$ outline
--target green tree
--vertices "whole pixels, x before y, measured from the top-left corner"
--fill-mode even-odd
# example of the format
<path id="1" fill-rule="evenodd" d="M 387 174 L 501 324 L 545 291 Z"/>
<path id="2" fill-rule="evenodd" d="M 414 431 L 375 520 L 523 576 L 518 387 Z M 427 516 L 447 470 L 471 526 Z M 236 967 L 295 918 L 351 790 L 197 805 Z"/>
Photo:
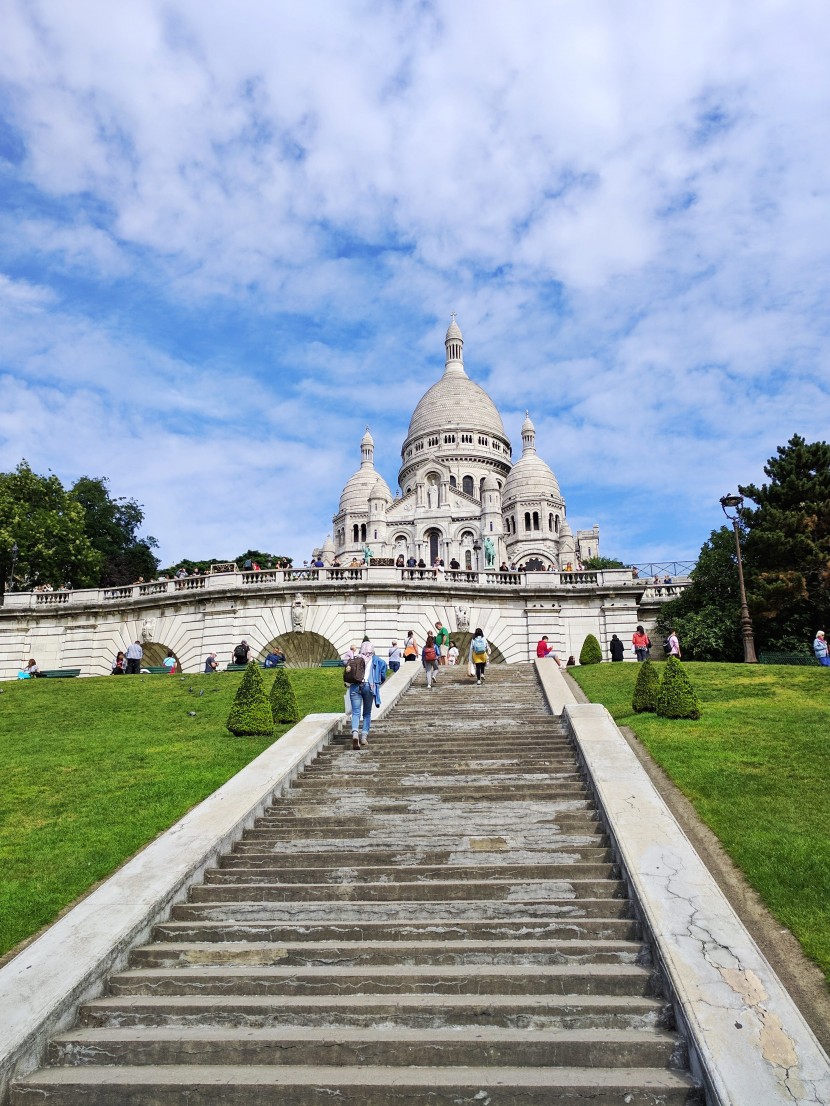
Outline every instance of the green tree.
<path id="1" fill-rule="evenodd" d="M 7 588 L 11 571 L 12 548 L 16 543 L 18 551 L 14 572 L 15 586 L 27 588 L 46 582 L 58 587 L 69 581 L 75 587 L 97 586 L 103 556 L 92 544 L 86 532 L 84 507 L 69 495 L 56 475 L 41 476 L 35 473 L 24 459 L 13 472 L 0 473 L 0 598 Z"/>
<path id="2" fill-rule="evenodd" d="M 229 714 L 227 726 L 230 732 L 237 736 L 256 736 L 273 734 L 274 722 L 270 703 L 265 691 L 260 671 L 256 662 L 252 660 L 248 665 L 242 678 Z"/>
<path id="3" fill-rule="evenodd" d="M 672 628 L 676 628 L 684 655 L 692 659 L 708 661 L 739 661 L 744 658 L 740 628 L 740 601 L 734 531 L 725 525 L 712 533 L 701 549 L 697 563 L 691 574 L 692 584 L 676 599 L 668 602 L 661 608 L 656 625 L 656 634 L 664 638 Z"/>
<path id="4" fill-rule="evenodd" d="M 593 634 L 587 634 L 580 652 L 579 661 L 580 665 L 599 664 L 602 660 L 602 651 L 598 640 Z"/>
<path id="5" fill-rule="evenodd" d="M 76 482 L 69 493 L 71 497 L 83 506 L 85 513 L 85 529 L 89 541 L 102 556 L 102 569 L 98 582 L 99 586 L 117 586 L 129 584 L 141 577 L 149 580 L 157 573 L 158 561 L 152 551 L 158 544 L 154 537 L 140 538 L 138 532 L 144 519 L 143 508 L 132 499 L 110 497 L 107 478 L 92 478 L 84 476 Z"/>
<path id="6" fill-rule="evenodd" d="M 299 719 L 299 712 L 296 697 L 287 671 L 283 668 L 276 668 L 274 674 L 274 679 L 269 696 L 274 723 L 296 723 Z"/>
<path id="7" fill-rule="evenodd" d="M 700 708 L 698 698 L 681 662 L 675 656 L 670 656 L 666 663 L 656 700 L 656 712 L 659 717 L 674 719 L 687 719 L 696 720 L 700 718 Z"/>
<path id="8" fill-rule="evenodd" d="M 657 706 L 657 696 L 660 684 L 660 680 L 657 669 L 649 659 L 638 666 L 639 670 L 632 701 L 632 708 L 635 713 L 656 712 Z"/>
<path id="9" fill-rule="evenodd" d="M 744 559 L 746 568 L 748 600 L 760 646 L 787 651 L 801 649 L 830 618 L 830 446 L 824 441 L 809 443 L 795 434 L 763 467 L 769 483 L 739 486 L 739 492 L 757 505 L 753 508 L 745 505 L 740 512 L 741 521 L 747 532 Z"/>
<path id="10" fill-rule="evenodd" d="M 585 561 L 583 567 L 587 570 L 595 571 L 605 569 L 609 569 L 624 568 L 628 567 L 621 561 L 613 558 L 597 556 L 589 559 Z"/>

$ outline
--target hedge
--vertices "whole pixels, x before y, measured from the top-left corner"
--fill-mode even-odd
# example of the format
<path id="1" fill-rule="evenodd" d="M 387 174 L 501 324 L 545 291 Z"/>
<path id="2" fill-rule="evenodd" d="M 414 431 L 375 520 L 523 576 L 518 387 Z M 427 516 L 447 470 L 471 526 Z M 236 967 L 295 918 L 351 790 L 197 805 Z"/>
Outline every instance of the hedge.
<path id="1" fill-rule="evenodd" d="M 256 661 L 250 661 L 242 678 L 227 720 L 227 729 L 236 736 L 261 736 L 272 734 L 274 730 L 274 720 L 269 700 L 265 692 L 261 674 Z"/>

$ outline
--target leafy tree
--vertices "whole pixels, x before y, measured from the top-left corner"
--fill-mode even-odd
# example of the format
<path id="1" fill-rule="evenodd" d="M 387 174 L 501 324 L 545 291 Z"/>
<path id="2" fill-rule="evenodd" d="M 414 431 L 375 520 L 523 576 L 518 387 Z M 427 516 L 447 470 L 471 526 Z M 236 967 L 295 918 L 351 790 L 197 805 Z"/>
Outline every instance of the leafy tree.
<path id="1" fill-rule="evenodd" d="M 185 558 L 161 570 L 163 575 L 172 576 L 181 568 L 190 573 L 195 568 L 202 572 L 208 571 L 213 564 L 234 562 L 241 569 L 246 560 L 258 563 L 262 569 L 273 567 L 290 567 L 292 563 L 291 557 L 254 550 L 247 550 L 246 552 L 235 557 L 219 556 L 201 560 L 197 559 Z"/>
<path id="2" fill-rule="evenodd" d="M 698 699 L 681 662 L 675 656 L 670 656 L 667 661 L 656 699 L 656 712 L 659 717 L 674 719 L 689 719 L 696 720 L 700 718 L 700 707 Z"/>
<path id="3" fill-rule="evenodd" d="M 824 441 L 809 443 L 795 434 L 763 467 L 769 483 L 739 486 L 739 492 L 756 504 L 755 508 L 744 506 L 740 512 L 741 521 L 747 532 L 745 551 L 748 600 L 759 642 L 762 646 L 787 651 L 801 649 L 830 618 L 830 446 Z"/>
<path id="4" fill-rule="evenodd" d="M 299 719 L 299 712 L 296 697 L 287 671 L 283 668 L 276 668 L 274 675 L 274 681 L 269 695 L 274 722 L 279 723 L 296 723 Z"/>
<path id="5" fill-rule="evenodd" d="M 649 659 L 638 666 L 639 670 L 632 701 L 632 707 L 635 713 L 656 712 L 657 706 L 657 696 L 660 684 L 660 680 L 657 669 Z"/>
<path id="6" fill-rule="evenodd" d="M 98 581 L 99 586 L 119 586 L 131 583 L 140 577 L 151 579 L 155 575 L 159 562 L 151 550 L 159 545 L 154 537 L 139 538 L 138 531 L 144 519 L 143 508 L 133 500 L 122 497 L 111 498 L 107 478 L 92 478 L 84 476 L 77 481 L 68 494 L 84 507 L 85 515 L 85 530 L 90 543 L 102 556 L 102 570 Z"/>
<path id="7" fill-rule="evenodd" d="M 580 665 L 599 664 L 602 660 L 602 651 L 598 640 L 593 634 L 588 634 L 585 639 L 580 653 L 579 660 Z"/>
<path id="8" fill-rule="evenodd" d="M 66 492 L 58 477 L 53 474 L 42 476 L 35 473 L 24 459 L 13 472 L 0 473 L 0 597 L 5 593 L 11 572 L 12 548 L 16 542 L 18 551 L 14 572 L 16 586 L 30 587 L 47 582 L 59 587 L 69 581 L 76 587 L 97 586 L 103 557 L 91 543 L 86 531 L 84 507 Z"/>
<path id="9" fill-rule="evenodd" d="M 265 691 L 260 671 L 256 662 L 252 660 L 247 666 L 238 689 L 228 717 L 227 727 L 235 736 L 256 736 L 273 734 L 274 722 L 270 703 Z"/>
<path id="10" fill-rule="evenodd" d="M 734 530 L 724 526 L 712 533 L 701 549 L 697 563 L 691 574 L 692 583 L 678 598 L 667 603 L 661 608 L 656 625 L 656 633 L 664 638 L 672 628 L 676 629 L 685 655 L 696 660 L 740 661 L 744 658 L 740 625 L 740 600 Z"/>
<path id="11" fill-rule="evenodd" d="M 586 560 L 583 567 L 587 570 L 595 571 L 603 569 L 607 569 L 624 568 L 628 567 L 622 561 L 612 558 L 597 556 Z"/>

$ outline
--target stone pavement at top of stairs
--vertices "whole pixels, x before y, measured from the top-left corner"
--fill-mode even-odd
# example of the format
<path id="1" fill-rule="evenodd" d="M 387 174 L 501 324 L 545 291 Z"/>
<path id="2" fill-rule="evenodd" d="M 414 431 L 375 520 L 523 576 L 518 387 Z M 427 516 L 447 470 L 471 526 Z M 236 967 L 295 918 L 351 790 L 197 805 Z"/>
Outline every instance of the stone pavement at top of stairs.
<path id="1" fill-rule="evenodd" d="M 368 748 L 353 752 L 349 736 L 331 744 L 174 911 L 98 998 L 83 1004 L 77 1026 L 52 1039 L 47 1067 L 17 1081 L 11 1097 L 15 1106 L 47 1102 L 62 1106 L 166 1106 L 173 1103 L 307 1106 L 337 1101 L 365 1106 L 418 1103 L 494 1106 L 588 1100 L 596 1104 L 702 1103 L 660 986 L 568 741 L 545 705 L 532 666 L 491 666 L 479 687 L 460 669 L 441 669 L 432 691 L 421 677 L 386 719 L 371 730 Z"/>

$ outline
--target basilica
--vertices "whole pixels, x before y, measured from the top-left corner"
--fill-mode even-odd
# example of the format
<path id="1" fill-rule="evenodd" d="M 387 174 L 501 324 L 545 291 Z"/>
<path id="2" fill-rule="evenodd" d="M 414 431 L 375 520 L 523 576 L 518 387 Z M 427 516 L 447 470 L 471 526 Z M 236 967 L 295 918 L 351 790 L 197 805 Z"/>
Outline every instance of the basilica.
<path id="1" fill-rule="evenodd" d="M 462 334 L 454 316 L 446 333 L 444 373 L 416 404 L 402 448 L 396 495 L 374 467 L 374 442 L 368 428 L 361 441 L 361 465 L 344 486 L 330 536 L 319 553 L 327 564 L 336 558 L 342 565 L 363 557 L 420 561 L 471 570 L 519 564 L 530 570 L 567 569 L 599 555 L 599 528 L 573 533 L 566 518 L 565 502 L 552 469 L 537 455 L 535 427 L 528 414 L 521 428 L 522 454 L 516 462 L 499 413 L 490 396 L 465 373 Z"/>

